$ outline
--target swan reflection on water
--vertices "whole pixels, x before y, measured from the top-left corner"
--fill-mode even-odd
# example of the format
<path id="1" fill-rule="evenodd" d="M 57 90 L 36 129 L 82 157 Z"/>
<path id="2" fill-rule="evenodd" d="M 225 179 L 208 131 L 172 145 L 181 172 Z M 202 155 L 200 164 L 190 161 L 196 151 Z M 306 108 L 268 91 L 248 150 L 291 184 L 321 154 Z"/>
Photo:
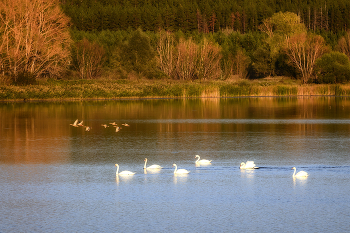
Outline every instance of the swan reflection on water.
<path id="1" fill-rule="evenodd" d="M 293 185 L 296 186 L 297 184 L 302 185 L 306 185 L 308 177 L 306 176 L 302 177 L 293 177 Z"/>
<path id="2" fill-rule="evenodd" d="M 133 179 L 133 176 L 116 176 L 116 182 L 118 186 L 120 182 L 127 183 Z"/>
<path id="3" fill-rule="evenodd" d="M 184 183 L 187 182 L 188 176 L 189 176 L 188 173 L 184 173 L 180 174 L 174 174 L 173 179 L 174 184 L 180 183 Z"/>
<path id="4" fill-rule="evenodd" d="M 254 177 L 255 170 L 253 169 L 240 169 L 241 173 L 241 177 L 244 178 L 253 179 Z"/>
<path id="5" fill-rule="evenodd" d="M 161 171 L 161 169 L 144 169 L 144 174 L 159 174 Z"/>

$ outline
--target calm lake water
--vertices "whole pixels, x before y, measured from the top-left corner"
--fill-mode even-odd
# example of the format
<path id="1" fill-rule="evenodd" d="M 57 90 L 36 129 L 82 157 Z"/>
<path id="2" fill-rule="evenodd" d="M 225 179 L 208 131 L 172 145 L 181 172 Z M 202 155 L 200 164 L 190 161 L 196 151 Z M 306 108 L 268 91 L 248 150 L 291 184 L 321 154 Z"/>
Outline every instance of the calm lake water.
<path id="1" fill-rule="evenodd" d="M 332 97 L 311 97 L 307 98 L 259 98 L 152 100 L 14 103 L 0 103 L 0 232 L 231 232 L 349 232 L 350 221 L 350 98 Z M 252 170 L 239 170 L 239 164 L 252 159 L 260 169 Z M 116 177 L 115 163 L 120 164 L 120 169 L 136 172 L 132 177 Z M 148 165 L 159 164 L 164 168 L 158 172 L 144 171 L 144 158 L 148 158 Z M 302 179 L 293 179 L 292 167 L 309 172 L 309 177 Z M 196 166 L 194 157 L 198 154 L 203 159 L 214 160 L 208 166 Z M 173 164 L 190 171 L 189 175 L 174 175 Z M 103 128 L 100 124 L 107 124 L 115 121 L 122 128 L 117 133 L 114 127 Z M 92 129 L 70 126 L 77 118 Z M 121 126 L 127 122 L 129 127 Z"/>

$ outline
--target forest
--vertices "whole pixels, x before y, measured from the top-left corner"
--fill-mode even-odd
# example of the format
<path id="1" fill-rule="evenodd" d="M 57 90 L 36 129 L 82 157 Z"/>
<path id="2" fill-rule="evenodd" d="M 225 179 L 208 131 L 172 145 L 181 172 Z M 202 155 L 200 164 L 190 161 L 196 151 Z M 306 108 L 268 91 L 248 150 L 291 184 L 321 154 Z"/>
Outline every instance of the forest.
<path id="1" fill-rule="evenodd" d="M 285 76 L 300 80 L 303 83 L 343 83 L 350 81 L 350 2 L 346 0 L 327 1 L 323 0 L 294 1 L 288 0 L 241 0 L 233 1 L 225 0 L 213 1 L 151 0 L 147 1 L 131 0 L 59 0 L 45 1 L 33 0 L 29 5 L 23 0 L 3 0 L 0 4 L 1 15 L 0 20 L 0 83 L 5 84 L 33 84 L 40 78 L 67 79 L 95 79 L 99 78 L 116 79 L 165 79 L 189 81 L 200 80 L 253 79 L 275 76 Z"/>
<path id="2" fill-rule="evenodd" d="M 330 31 L 335 33 L 348 30 L 350 26 L 350 2 L 346 0 L 326 1 L 328 0 L 310 0 L 306 1 L 300 0 L 238 0 L 234 1 L 224 0 L 213 1 L 205 0 L 201 1 L 193 0 L 186 1 L 180 0 L 151 0 L 147 1 L 133 0 L 60 0 L 65 13 L 71 18 L 72 23 L 77 30 L 88 31 L 99 31 L 108 30 L 115 31 L 141 28 L 146 31 L 157 31 L 161 30 L 172 31 L 176 31 L 180 30 L 183 32 L 195 31 L 207 33 L 210 32 L 217 32 L 224 29 L 230 29 L 242 33 L 259 30 L 259 26 L 264 19 L 271 17 L 274 13 L 281 12 L 291 12 L 297 14 L 308 30 L 317 31 L 323 30 Z"/>

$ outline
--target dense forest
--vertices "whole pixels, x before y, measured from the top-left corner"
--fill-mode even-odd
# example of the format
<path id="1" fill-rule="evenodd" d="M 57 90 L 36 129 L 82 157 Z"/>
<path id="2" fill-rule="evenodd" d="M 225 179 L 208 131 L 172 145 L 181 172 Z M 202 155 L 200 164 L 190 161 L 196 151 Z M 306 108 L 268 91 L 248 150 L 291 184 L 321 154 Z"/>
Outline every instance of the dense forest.
<path id="1" fill-rule="evenodd" d="M 283 23 L 292 25 L 296 22 L 304 27 L 298 33 L 307 32 L 320 35 L 324 41 L 321 48 L 317 53 L 318 57 L 327 52 L 339 51 L 346 54 L 346 43 L 339 44 L 340 40 L 350 28 L 350 2 L 345 0 L 330 1 L 322 0 L 300 1 L 252 0 L 248 1 L 244 0 L 231 1 L 227 0 L 212 1 L 180 0 L 141 1 L 135 0 L 89 0 L 85 1 L 71 0 L 61 0 L 63 10 L 71 19 L 72 34 L 75 41 L 86 39 L 91 42 L 95 42 L 106 49 L 104 67 L 117 68 L 119 75 L 126 77 L 133 72 L 150 78 L 165 77 L 182 80 L 226 78 L 237 76 L 241 78 L 258 78 L 278 75 L 301 78 L 303 82 L 342 82 L 350 79 L 350 71 L 346 68 L 349 64 L 340 54 L 333 54 L 322 63 L 337 64 L 341 59 L 342 69 L 340 78 L 330 78 L 332 72 L 322 70 L 316 66 L 316 58 L 307 58 L 310 64 L 303 64 L 297 60 L 292 61 L 291 52 L 287 57 L 286 49 L 282 45 L 285 41 L 275 38 L 295 35 L 294 29 L 287 29 Z M 140 44 L 144 43 L 143 48 L 130 41 L 135 41 Z M 197 53 L 196 58 L 190 59 L 191 56 L 195 57 L 192 53 Z M 308 41 L 311 47 L 316 45 Z M 201 63 L 199 57 L 205 57 Z M 196 64 L 192 64 L 194 60 L 198 60 Z M 187 64 L 185 68 L 181 61 Z M 139 56 L 137 61 L 135 53 Z M 154 55 L 156 59 L 152 63 Z M 184 52 L 195 50 L 195 52 Z M 304 68 L 308 66 L 313 68 Z"/>
<path id="2" fill-rule="evenodd" d="M 200 32 L 217 32 L 223 29 L 231 29 L 243 33 L 251 31 L 257 31 L 263 20 L 270 17 L 275 13 L 288 11 L 297 14 L 308 29 L 313 31 L 324 30 L 334 32 L 345 31 L 350 29 L 350 1 L 346 0 L 337 0 L 333 1 L 321 0 L 237 0 L 220 0 L 216 1 L 204 0 L 200 1 L 196 0 L 151 0 L 147 1 L 135 0 L 60 0 L 65 13 L 70 17 L 75 28 L 83 31 L 122 30 L 142 28 L 147 31 L 157 31 L 161 30 L 174 31 L 180 30 L 184 32 L 192 31 L 196 30 Z"/>

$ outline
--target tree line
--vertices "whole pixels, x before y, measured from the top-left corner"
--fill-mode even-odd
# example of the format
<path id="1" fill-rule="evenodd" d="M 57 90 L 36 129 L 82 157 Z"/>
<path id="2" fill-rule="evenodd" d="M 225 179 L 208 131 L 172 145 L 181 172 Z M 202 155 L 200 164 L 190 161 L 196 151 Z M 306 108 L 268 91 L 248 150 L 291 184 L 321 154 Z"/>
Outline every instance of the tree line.
<path id="1" fill-rule="evenodd" d="M 243 33 L 251 31 L 257 31 L 259 26 L 264 19 L 271 17 L 274 13 L 287 11 L 297 14 L 308 29 L 313 31 L 322 30 L 336 32 L 350 30 L 350 1 L 346 0 L 338 0 L 334 1 L 324 0 L 312 0 L 308 1 L 298 0 L 294 1 L 286 0 L 237 0 L 233 1 L 223 0 L 214 1 L 206 0 L 190 0 L 186 1 L 180 0 L 151 0 L 147 1 L 135 0 L 60 0 L 64 11 L 71 19 L 72 23 L 77 30 L 88 31 L 95 31 L 110 30 L 114 31 L 141 28 L 146 31 L 157 31 L 161 30 L 172 31 L 176 31 L 180 30 L 184 32 L 197 30 L 201 32 L 217 32 L 223 29 L 231 29 Z"/>
<path id="2" fill-rule="evenodd" d="M 155 1 L 88 0 L 84 1 L 70 0 L 4 0 L 0 2 L 0 82 L 30 84 L 43 77 L 52 78 L 69 78 L 92 79 L 102 77 L 121 79 L 133 78 L 168 79 L 188 81 L 201 80 L 240 78 L 259 78 L 271 76 L 287 76 L 300 79 L 304 83 L 338 83 L 350 81 L 350 32 L 345 31 L 348 24 L 343 21 L 344 30 L 340 30 L 336 33 L 331 31 L 330 22 L 334 22 L 333 18 L 323 15 L 332 8 L 324 1 L 316 1 L 323 10 L 314 12 L 313 16 L 322 15 L 324 20 L 315 20 L 311 24 L 311 13 L 308 21 L 302 18 L 302 14 L 288 11 L 268 12 L 273 6 L 277 9 L 289 6 L 301 7 L 304 3 L 294 4 L 281 1 L 259 2 L 254 6 L 253 1 L 237 1 L 234 6 L 239 8 L 241 2 L 264 12 L 257 21 L 240 12 L 231 17 L 231 21 L 224 21 L 220 10 L 214 11 L 214 7 L 224 10 L 233 9 L 233 3 L 222 0 L 215 4 L 210 1 L 197 2 Z M 115 8 L 136 10 L 143 11 L 149 5 L 157 9 L 171 6 L 194 10 L 196 17 L 190 21 L 190 13 L 184 13 L 182 20 L 187 19 L 186 24 L 190 29 L 175 28 L 182 24 L 172 24 L 174 28 L 164 26 L 168 22 L 160 17 L 163 26 L 152 30 L 147 30 L 140 24 L 125 24 L 129 27 L 112 29 L 94 27 L 104 22 L 108 25 L 116 24 L 121 25 L 122 20 L 110 19 L 84 18 L 83 14 L 95 14 L 100 7 L 113 13 Z M 77 19 L 90 22 L 93 27 L 87 29 L 79 28 L 87 24 L 77 23 Z M 248 21 L 254 21 L 255 27 L 250 27 Z M 247 22 L 240 21 L 241 17 L 247 17 Z M 105 16 L 102 9 L 97 16 Z M 346 2 L 342 5 L 340 0 L 337 5 L 348 6 Z M 264 9 L 261 4 L 272 5 Z M 210 13 L 216 17 L 209 19 Z M 181 18 L 170 17 L 176 21 Z M 319 31 L 318 26 L 326 28 Z M 310 10 L 314 4 L 309 4 Z M 192 5 L 187 8 L 187 3 Z"/>

